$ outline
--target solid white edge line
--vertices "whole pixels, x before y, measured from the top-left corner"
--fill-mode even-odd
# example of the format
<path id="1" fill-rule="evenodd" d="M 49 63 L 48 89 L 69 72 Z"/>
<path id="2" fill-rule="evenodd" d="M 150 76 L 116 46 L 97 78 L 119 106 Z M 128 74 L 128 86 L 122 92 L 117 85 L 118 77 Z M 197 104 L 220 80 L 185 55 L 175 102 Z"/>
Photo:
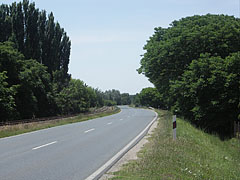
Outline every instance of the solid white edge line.
<path id="1" fill-rule="evenodd" d="M 92 129 L 87 130 L 83 133 L 87 133 L 95 130 L 93 127 Z"/>
<path id="2" fill-rule="evenodd" d="M 141 136 L 143 137 L 144 133 L 146 133 L 155 120 L 157 119 L 158 115 L 154 110 L 155 113 L 155 117 L 141 133 L 136 137 L 128 144 L 121 150 L 108 161 L 102 166 L 89 176 L 84 180 L 92 180 L 100 178 L 103 173 L 105 172 L 112 166 L 127 152 L 136 144 L 136 142 L 140 140 Z"/>
<path id="3" fill-rule="evenodd" d="M 48 143 L 34 148 L 32 148 L 32 150 L 36 150 L 41 148 L 44 147 L 57 143 L 57 141 L 53 141 L 55 142 Z"/>

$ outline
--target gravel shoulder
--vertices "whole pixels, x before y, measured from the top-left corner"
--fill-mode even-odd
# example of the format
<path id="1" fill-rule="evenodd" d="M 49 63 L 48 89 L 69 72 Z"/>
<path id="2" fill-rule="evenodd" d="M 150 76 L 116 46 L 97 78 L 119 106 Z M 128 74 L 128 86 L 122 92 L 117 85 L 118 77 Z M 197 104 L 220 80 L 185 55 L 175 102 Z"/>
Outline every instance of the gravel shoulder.
<path id="1" fill-rule="evenodd" d="M 123 165 L 127 163 L 131 160 L 135 160 L 139 158 L 138 157 L 137 155 L 139 151 L 143 148 L 146 143 L 148 143 L 148 139 L 153 133 L 155 128 L 157 127 L 158 123 L 158 118 L 152 125 L 149 130 L 146 136 L 143 138 L 131 149 L 114 165 L 98 180 L 106 180 L 110 178 L 114 177 L 113 173 L 119 171 Z"/>

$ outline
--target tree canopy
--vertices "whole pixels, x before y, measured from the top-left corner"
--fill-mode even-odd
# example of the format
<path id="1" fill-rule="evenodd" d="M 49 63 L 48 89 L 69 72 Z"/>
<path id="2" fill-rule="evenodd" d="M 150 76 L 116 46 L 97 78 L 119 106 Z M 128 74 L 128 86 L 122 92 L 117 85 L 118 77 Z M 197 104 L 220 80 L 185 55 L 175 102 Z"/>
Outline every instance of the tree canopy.
<path id="1" fill-rule="evenodd" d="M 0 7 L 0 97 L 0 112 L 1 114 L 0 121 L 6 121 L 20 119 L 25 119 L 68 114 L 74 114 L 88 111 L 93 107 L 100 107 L 106 105 L 118 105 L 122 104 L 122 95 L 118 90 L 114 90 L 103 92 L 88 86 L 83 81 L 76 79 L 72 79 L 68 71 L 69 60 L 71 45 L 70 40 L 66 33 L 59 23 L 54 21 L 53 13 L 47 14 L 45 10 L 40 11 L 35 5 L 27 0 L 23 0 L 22 2 L 14 3 L 7 5 L 2 4 Z M 126 105 L 129 101 L 126 98 Z"/>
<path id="2" fill-rule="evenodd" d="M 154 33 L 147 42 L 144 48 L 145 52 L 141 60 L 141 66 L 138 70 L 139 73 L 143 73 L 156 87 L 161 95 L 160 99 L 164 104 L 166 108 L 175 110 L 180 114 L 195 123 L 210 131 L 218 132 L 219 134 L 230 135 L 232 131 L 233 120 L 236 120 L 239 113 L 238 103 L 239 105 L 239 83 L 240 79 L 239 75 L 240 69 L 239 63 L 240 43 L 240 20 L 232 16 L 222 15 L 216 15 L 206 14 L 208 15 L 187 17 L 174 22 L 167 28 L 156 27 Z M 222 127 L 228 127 L 226 131 L 222 130 Z M 220 114 L 226 114 L 222 117 Z"/>
<path id="3" fill-rule="evenodd" d="M 10 5 L 6 5 L 2 4 L 0 7 L 0 30 L 1 28 L 0 42 L 4 42 L 10 40 L 15 43 L 16 48 L 20 53 L 24 55 L 25 59 L 35 59 L 40 63 L 48 67 L 47 70 L 52 76 L 55 71 L 62 71 L 62 79 L 71 78 L 68 74 L 68 68 L 70 52 L 71 44 L 69 38 L 64 30 L 59 23 L 54 21 L 53 13 L 49 13 L 48 17 L 45 10 L 40 11 L 39 9 L 35 7 L 35 3 L 29 3 L 29 0 L 23 0 L 23 2 L 16 3 L 16 2 Z"/>

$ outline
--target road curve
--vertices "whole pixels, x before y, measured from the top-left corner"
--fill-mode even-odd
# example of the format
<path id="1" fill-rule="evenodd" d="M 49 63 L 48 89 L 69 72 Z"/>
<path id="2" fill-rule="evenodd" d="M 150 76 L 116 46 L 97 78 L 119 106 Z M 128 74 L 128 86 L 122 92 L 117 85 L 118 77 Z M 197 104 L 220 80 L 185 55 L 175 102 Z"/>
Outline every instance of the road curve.
<path id="1" fill-rule="evenodd" d="M 43 180 L 78 180 L 85 179 L 95 172 L 118 153 L 146 128 L 150 122 L 154 119 L 155 115 L 153 111 L 141 109 L 136 109 L 125 106 L 120 106 L 121 112 L 117 114 L 101 118 L 99 118 L 83 122 L 56 127 L 24 134 L 7 138 L 0 139 L 0 180 L 30 180 L 34 179 Z"/>

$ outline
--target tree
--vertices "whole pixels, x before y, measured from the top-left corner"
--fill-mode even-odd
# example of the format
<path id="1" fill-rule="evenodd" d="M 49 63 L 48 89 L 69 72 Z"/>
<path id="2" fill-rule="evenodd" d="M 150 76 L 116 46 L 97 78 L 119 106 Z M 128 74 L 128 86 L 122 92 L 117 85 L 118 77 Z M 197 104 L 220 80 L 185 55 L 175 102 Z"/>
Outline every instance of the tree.
<path id="1" fill-rule="evenodd" d="M 141 105 L 146 106 L 150 106 L 156 108 L 162 107 L 161 98 L 161 97 L 157 89 L 155 88 L 150 87 L 146 88 L 142 89 L 142 90 L 139 95 L 139 100 Z"/>
<path id="2" fill-rule="evenodd" d="M 44 117 L 48 116 L 53 115 L 55 114 L 53 98 L 52 91 L 52 87 L 51 82 L 50 75 L 47 71 L 47 68 L 41 64 L 34 60 L 25 60 L 23 63 L 21 70 L 19 74 L 19 81 L 20 81 L 16 96 L 17 108 L 18 112 L 21 114 L 21 118 L 32 118 L 33 116 L 40 117 Z"/>
<path id="3" fill-rule="evenodd" d="M 14 99 L 15 107 L 19 115 L 18 119 L 19 118 L 30 118 L 34 115 L 41 116 L 46 116 L 54 114 L 51 107 L 51 98 L 52 89 L 51 85 L 50 76 L 47 71 L 45 66 L 41 64 L 34 60 L 25 60 L 23 55 L 16 50 L 13 43 L 9 42 L 0 43 L 0 72 L 5 72 L 7 78 L 5 79 L 9 88 L 14 87 Z"/>
<path id="4" fill-rule="evenodd" d="M 95 90 L 91 87 L 86 87 L 88 96 L 89 97 L 90 107 L 97 107 L 98 106 L 98 102 L 97 97 Z"/>
<path id="5" fill-rule="evenodd" d="M 61 82 L 66 80 L 70 81 L 70 76 L 68 72 L 69 59 L 70 55 L 71 43 L 69 38 L 64 30 L 59 23 L 55 23 L 53 13 L 49 14 L 48 19 L 45 11 L 39 11 L 39 9 L 35 8 L 35 3 L 29 3 L 29 0 L 23 0 L 23 2 L 16 3 L 12 3 L 10 6 L 6 5 L 0 5 L 0 26 L 3 30 L 0 35 L 0 42 L 8 41 L 12 41 L 15 45 L 19 52 L 20 52 L 24 55 L 25 59 L 34 59 L 48 67 L 48 71 L 51 75 L 52 80 L 55 72 L 60 71 Z"/>
<path id="6" fill-rule="evenodd" d="M 58 111 L 62 114 L 73 114 L 83 112 L 89 111 L 88 110 L 90 106 L 90 100 L 87 87 L 84 85 L 83 81 L 77 79 L 71 79 L 68 87 L 65 87 L 56 97 L 56 102 L 60 111 Z"/>
<path id="7" fill-rule="evenodd" d="M 130 105 L 131 103 L 130 95 L 127 93 L 122 93 L 121 96 L 121 104 L 124 105 Z"/>
<path id="8" fill-rule="evenodd" d="M 231 53 L 239 51 L 240 43 L 240 31 L 238 30 L 240 27 L 240 20 L 231 16 L 207 14 L 203 16 L 195 16 L 184 18 L 178 21 L 174 21 L 169 28 L 155 28 L 155 33 L 148 41 L 144 48 L 146 52 L 141 60 L 141 67 L 138 69 L 139 73 L 144 73 L 165 98 L 163 100 L 169 109 L 174 103 L 169 92 L 171 84 L 178 80 L 194 59 L 198 59 L 201 53 L 208 53 L 212 56 L 219 56 L 224 58 Z"/>
<path id="9" fill-rule="evenodd" d="M 10 8 L 6 5 L 2 4 L 1 6 L 0 4 L 0 27 L 1 31 L 0 36 L 0 42 L 3 42 L 9 40 L 10 36 L 11 38 L 12 32 L 12 28 L 11 17 L 9 16 L 10 12 Z"/>
<path id="10" fill-rule="evenodd" d="M 12 5 L 10 8 L 11 8 L 12 24 L 12 32 L 13 30 L 12 36 L 14 36 L 14 38 L 13 38 L 16 45 L 20 52 L 24 52 L 24 39 L 25 41 L 24 32 L 24 16 L 22 7 L 22 3 L 20 1 L 18 4 L 14 3 Z"/>
<path id="11" fill-rule="evenodd" d="M 1 30 L 0 37 L 0 110 L 1 116 L 0 121 L 23 119 L 35 117 L 42 117 L 63 114 L 73 114 L 88 111 L 90 107 L 100 107 L 104 105 L 104 98 L 105 94 L 99 90 L 88 87 L 85 83 L 80 80 L 71 79 L 71 75 L 68 74 L 68 68 L 71 46 L 71 42 L 67 34 L 58 22 L 54 21 L 53 12 L 47 16 L 46 10 L 40 11 L 35 7 L 35 3 L 29 3 L 29 0 L 23 0 L 23 2 L 15 3 L 0 6 L 0 26 Z M 120 92 L 116 90 L 112 90 L 107 96 L 111 99 L 113 98 L 112 104 L 121 103 L 121 97 Z"/>
<path id="12" fill-rule="evenodd" d="M 98 89 L 94 89 L 95 93 L 96 93 L 97 103 L 97 107 L 101 107 L 104 106 L 104 93 Z"/>
<path id="13" fill-rule="evenodd" d="M 232 122 L 237 119 L 239 112 L 238 106 L 239 104 L 239 71 L 240 33 L 240 23 L 239 19 L 232 16 L 218 15 L 207 14 L 203 16 L 195 16 L 184 18 L 178 21 L 174 21 L 169 28 L 155 28 L 155 32 L 144 47 L 146 51 L 141 60 L 141 67 L 138 69 L 139 73 L 145 74 L 158 90 L 160 94 L 160 98 L 166 108 L 171 109 L 180 114 L 198 126 L 200 126 L 209 132 L 216 132 L 223 136 L 231 136 L 232 130 Z M 228 128 L 224 130 L 223 126 Z"/>
<path id="14" fill-rule="evenodd" d="M 12 119 L 16 118 L 17 114 L 15 107 L 15 102 L 14 98 L 15 92 L 14 86 L 10 87 L 8 87 L 8 83 L 6 81 L 7 77 L 6 75 L 6 71 L 0 73 L 0 112 L 1 116 L 0 117 L 0 121 L 12 120 Z"/>
<path id="15" fill-rule="evenodd" d="M 136 95 L 132 95 L 132 104 L 136 106 L 134 107 L 139 107 L 141 105 L 140 100 L 140 95 L 137 93 Z"/>
<path id="16" fill-rule="evenodd" d="M 237 119 L 239 112 L 238 103 L 239 105 L 240 73 L 238 69 L 240 69 L 240 53 L 234 53 L 224 59 L 220 57 L 212 57 L 208 54 L 204 54 L 198 59 L 193 61 L 183 75 L 181 80 L 177 82 L 172 88 L 176 96 L 177 104 L 175 107 L 182 115 L 195 124 L 203 128 L 209 132 L 215 132 L 224 137 L 232 135 L 233 122 Z"/>
<path id="17" fill-rule="evenodd" d="M 116 102 L 117 105 L 121 105 L 122 104 L 121 99 L 121 94 L 119 90 L 112 89 L 112 90 L 105 91 L 104 95 L 104 99 L 109 100 Z"/>

